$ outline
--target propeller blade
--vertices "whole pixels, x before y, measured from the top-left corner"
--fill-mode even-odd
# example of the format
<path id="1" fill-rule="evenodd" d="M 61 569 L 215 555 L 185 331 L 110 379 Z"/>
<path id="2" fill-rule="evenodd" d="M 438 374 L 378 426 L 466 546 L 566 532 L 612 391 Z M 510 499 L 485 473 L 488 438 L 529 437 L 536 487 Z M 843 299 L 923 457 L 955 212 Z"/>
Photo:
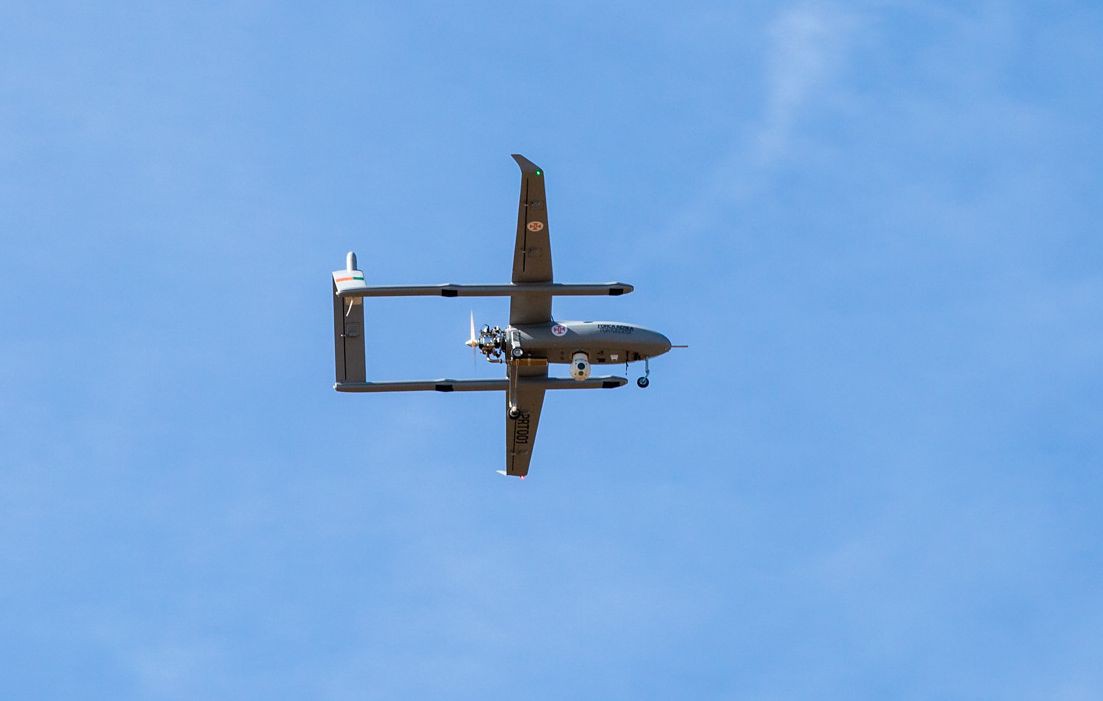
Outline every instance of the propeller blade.
<path id="1" fill-rule="evenodd" d="M 475 324 L 473 309 L 470 312 L 470 337 L 466 344 L 472 351 L 472 368 L 473 372 L 477 371 L 477 351 L 478 341 L 476 337 Z"/>
<path id="2" fill-rule="evenodd" d="M 478 345 L 478 341 L 476 337 L 475 324 L 473 312 L 472 310 L 470 313 L 470 335 L 465 345 L 474 348 Z"/>

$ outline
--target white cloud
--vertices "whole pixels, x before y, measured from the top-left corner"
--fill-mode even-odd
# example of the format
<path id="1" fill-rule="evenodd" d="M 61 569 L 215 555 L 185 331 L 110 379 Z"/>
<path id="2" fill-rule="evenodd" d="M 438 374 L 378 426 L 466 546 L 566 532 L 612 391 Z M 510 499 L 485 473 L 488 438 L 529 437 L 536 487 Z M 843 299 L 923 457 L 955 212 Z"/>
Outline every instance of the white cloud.
<path id="1" fill-rule="evenodd" d="M 802 116 L 814 111 L 816 99 L 831 94 L 846 63 L 846 57 L 860 26 L 859 19 L 855 13 L 824 3 L 798 3 L 781 10 L 768 24 L 765 31 L 768 36 L 762 105 L 758 119 L 741 129 L 702 184 L 697 197 L 686 205 L 658 238 L 666 240 L 700 232 L 709 227 L 725 204 L 745 199 L 758 190 L 771 171 L 788 158 Z"/>
<path id="2" fill-rule="evenodd" d="M 802 112 L 816 95 L 829 85 L 843 63 L 847 47 L 857 24 L 854 16 L 822 4 L 801 4 L 787 9 L 780 13 L 771 24 L 767 82 L 768 93 L 763 118 L 753 138 L 755 166 L 767 166 L 784 156 L 789 148 L 793 129 Z"/>

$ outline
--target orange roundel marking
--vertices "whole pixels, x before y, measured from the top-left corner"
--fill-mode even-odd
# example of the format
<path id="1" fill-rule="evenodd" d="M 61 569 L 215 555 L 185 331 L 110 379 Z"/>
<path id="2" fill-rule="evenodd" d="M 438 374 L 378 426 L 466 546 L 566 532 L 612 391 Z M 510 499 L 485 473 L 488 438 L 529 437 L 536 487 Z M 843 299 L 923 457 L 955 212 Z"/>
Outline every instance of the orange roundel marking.
<path id="1" fill-rule="evenodd" d="M 527 224 L 527 229 L 531 232 L 538 232 L 544 230 L 544 224 L 539 221 L 534 221 Z"/>

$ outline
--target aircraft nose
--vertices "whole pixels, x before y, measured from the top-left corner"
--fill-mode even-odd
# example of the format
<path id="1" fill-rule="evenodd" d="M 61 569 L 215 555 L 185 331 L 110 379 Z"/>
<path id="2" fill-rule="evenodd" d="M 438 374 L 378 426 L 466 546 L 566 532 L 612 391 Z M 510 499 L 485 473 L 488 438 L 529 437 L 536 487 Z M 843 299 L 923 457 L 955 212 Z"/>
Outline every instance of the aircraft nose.
<path id="1" fill-rule="evenodd" d="M 673 347 L 670 341 L 664 334 L 657 332 L 653 332 L 656 338 L 656 342 L 658 349 L 656 355 L 662 354 L 667 352 Z"/>

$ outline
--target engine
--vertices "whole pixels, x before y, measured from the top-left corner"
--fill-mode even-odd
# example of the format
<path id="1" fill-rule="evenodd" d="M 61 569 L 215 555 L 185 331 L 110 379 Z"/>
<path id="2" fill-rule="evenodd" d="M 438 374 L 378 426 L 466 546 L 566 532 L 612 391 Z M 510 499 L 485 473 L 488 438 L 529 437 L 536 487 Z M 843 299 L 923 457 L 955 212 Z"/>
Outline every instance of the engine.
<path id="1" fill-rule="evenodd" d="M 578 381 L 582 381 L 588 379 L 591 374 L 591 366 L 588 355 L 584 352 L 577 352 L 573 354 L 570 365 L 570 373 L 573 378 Z"/>

